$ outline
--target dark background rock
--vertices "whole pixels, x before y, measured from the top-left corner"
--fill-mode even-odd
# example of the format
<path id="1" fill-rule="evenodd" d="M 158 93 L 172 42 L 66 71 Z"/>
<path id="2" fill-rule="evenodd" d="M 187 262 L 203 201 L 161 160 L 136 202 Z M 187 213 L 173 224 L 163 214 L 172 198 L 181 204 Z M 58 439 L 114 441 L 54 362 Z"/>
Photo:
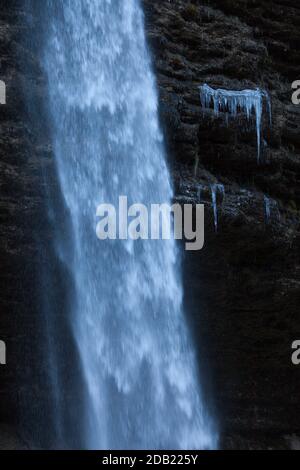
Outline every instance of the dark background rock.
<path id="1" fill-rule="evenodd" d="M 165 131 L 177 196 L 189 198 L 198 203 L 197 188 L 202 185 L 202 200 L 206 206 L 206 242 L 204 250 L 198 253 L 186 253 L 184 265 L 186 302 L 199 350 L 199 363 L 203 372 L 206 394 L 220 427 L 222 448 L 286 448 L 296 443 L 300 435 L 300 405 L 299 401 L 300 369 L 291 364 L 291 343 L 300 337 L 299 306 L 300 297 L 299 230 L 299 191 L 300 173 L 299 142 L 300 108 L 291 104 L 291 83 L 300 78 L 300 56 L 299 37 L 300 9 L 297 1 L 222 0 L 218 1 L 144 0 L 147 28 L 160 93 L 161 119 Z M 261 88 L 268 91 L 272 100 L 273 124 L 270 130 L 265 108 L 263 127 L 264 147 L 261 162 L 258 166 L 255 126 L 245 128 L 245 116 L 233 121 L 230 117 L 228 127 L 224 113 L 217 119 L 211 110 L 202 110 L 198 88 L 205 83 L 212 87 L 236 90 Z M 210 186 L 216 183 L 224 184 L 226 199 L 218 202 L 219 231 L 215 234 Z M 271 219 L 266 221 L 264 195 L 272 199 Z"/>
<path id="2" fill-rule="evenodd" d="M 201 200 L 206 206 L 206 242 L 204 250 L 198 253 L 186 253 L 184 260 L 184 277 L 187 311 L 198 349 L 205 394 L 219 425 L 222 448 L 278 448 L 297 447 L 300 436 L 300 369 L 291 364 L 291 343 L 300 337 L 299 303 L 300 297 L 299 227 L 300 183 L 300 108 L 291 104 L 291 83 L 300 78 L 300 9 L 297 1 L 271 0 L 266 1 L 246 0 L 195 1 L 179 0 L 144 0 L 146 28 L 159 89 L 161 122 L 165 132 L 170 167 L 178 200 L 200 202 L 198 190 L 201 184 Z M 45 171 L 53 174 L 53 188 L 56 184 L 55 170 L 45 122 L 36 118 L 23 97 L 30 93 L 42 111 L 45 95 L 45 83 L 34 47 L 26 38 L 36 27 L 34 15 L 30 19 L 25 8 L 26 2 L 1 0 L 0 5 L 0 78 L 6 82 L 8 91 L 7 105 L 0 107 L 0 259 L 1 264 L 0 317 L 0 338 L 8 344 L 8 367 L 0 367 L 0 422 L 5 424 L 5 431 L 17 428 L 26 387 L 30 386 L 36 395 L 48 392 L 39 387 L 39 363 L 45 360 L 39 338 L 40 299 L 38 293 L 39 272 L 45 260 L 43 249 L 52 236 L 45 209 Z M 201 109 L 199 86 L 205 83 L 211 86 L 236 90 L 259 87 L 267 90 L 272 98 L 273 126 L 270 130 L 266 113 L 263 124 L 264 146 L 261 163 L 257 165 L 256 131 L 250 126 L 245 130 L 245 116 L 230 121 L 227 127 L 224 113 L 217 120 L 212 111 Z M 216 183 L 224 184 L 227 197 L 218 199 L 219 231 L 215 233 L 210 186 Z M 264 195 L 273 200 L 270 221 L 266 220 Z"/>

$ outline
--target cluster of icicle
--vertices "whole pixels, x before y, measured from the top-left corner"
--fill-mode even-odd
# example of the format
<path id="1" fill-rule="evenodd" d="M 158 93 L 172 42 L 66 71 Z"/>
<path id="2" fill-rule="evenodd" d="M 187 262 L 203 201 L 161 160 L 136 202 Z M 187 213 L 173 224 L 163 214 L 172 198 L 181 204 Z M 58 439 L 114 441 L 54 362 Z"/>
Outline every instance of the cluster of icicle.
<path id="1" fill-rule="evenodd" d="M 221 89 L 214 89 L 206 84 L 200 87 L 200 94 L 202 106 L 204 109 L 208 109 L 213 104 L 215 114 L 218 115 L 221 111 L 236 117 L 240 111 L 245 113 L 250 122 L 254 113 L 256 121 L 257 143 L 257 156 L 258 162 L 260 161 L 262 134 L 263 99 L 266 100 L 270 123 L 270 127 L 272 124 L 272 119 L 271 102 L 269 94 L 265 91 L 259 89 L 253 90 L 233 91 Z"/>
<path id="2" fill-rule="evenodd" d="M 222 199 L 221 203 L 223 206 L 225 199 L 226 195 L 225 188 L 223 184 L 211 184 L 210 187 L 211 197 L 214 216 L 214 224 L 216 232 L 218 232 L 219 219 L 218 210 L 218 195 L 220 194 Z M 280 220 L 281 216 L 277 201 L 276 201 L 265 195 L 264 196 L 264 206 L 265 220 L 266 224 L 269 224 L 272 217 L 272 213 L 275 213 L 276 217 Z M 203 189 L 204 189 L 202 185 L 198 185 L 197 194 L 198 201 L 201 202 Z"/>

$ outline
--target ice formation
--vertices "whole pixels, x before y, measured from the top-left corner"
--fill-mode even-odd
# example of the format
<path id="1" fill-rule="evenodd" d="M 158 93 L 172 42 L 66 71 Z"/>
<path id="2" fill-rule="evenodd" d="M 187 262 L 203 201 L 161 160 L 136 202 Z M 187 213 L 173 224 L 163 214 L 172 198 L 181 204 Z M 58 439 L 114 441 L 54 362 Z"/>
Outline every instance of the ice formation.
<path id="1" fill-rule="evenodd" d="M 271 201 L 269 197 L 265 196 L 264 197 L 264 202 L 265 212 L 266 222 L 268 223 L 270 219 L 271 215 Z"/>
<path id="2" fill-rule="evenodd" d="M 224 201 L 225 197 L 225 189 L 223 185 L 221 184 L 213 184 L 211 186 L 212 202 L 214 214 L 214 221 L 216 233 L 218 230 L 218 215 L 217 200 L 217 196 L 220 192 L 223 198 L 222 202 Z"/>
<path id="3" fill-rule="evenodd" d="M 264 203 L 265 219 L 267 224 L 269 223 L 271 219 L 272 213 L 276 212 L 276 216 L 280 222 L 281 216 L 281 214 L 278 205 L 277 201 L 276 201 L 265 195 L 264 196 Z"/>
<path id="4" fill-rule="evenodd" d="M 240 111 L 247 114 L 247 119 L 250 121 L 255 114 L 257 139 L 257 156 L 258 162 L 260 161 L 262 134 L 262 129 L 263 101 L 265 98 L 271 127 L 272 121 L 271 101 L 269 95 L 266 91 L 258 89 L 254 90 L 233 91 L 222 89 L 214 89 L 206 84 L 200 87 L 200 94 L 202 106 L 203 108 L 208 109 L 213 102 L 215 115 L 219 115 L 219 112 L 225 112 L 227 125 L 228 125 L 228 114 L 236 117 Z"/>

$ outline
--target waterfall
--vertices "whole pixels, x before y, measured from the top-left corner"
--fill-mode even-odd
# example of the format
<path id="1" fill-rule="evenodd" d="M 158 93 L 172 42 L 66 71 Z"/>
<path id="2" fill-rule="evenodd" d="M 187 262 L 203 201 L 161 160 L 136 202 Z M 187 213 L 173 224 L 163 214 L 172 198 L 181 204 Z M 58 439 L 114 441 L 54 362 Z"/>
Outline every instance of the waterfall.
<path id="1" fill-rule="evenodd" d="M 127 195 L 129 203 L 149 204 L 170 202 L 173 196 L 166 162 L 163 139 L 158 120 L 158 99 L 145 38 L 142 10 L 138 0 L 57 0 L 47 2 L 43 10 L 44 22 L 49 29 L 43 55 L 44 66 L 48 78 L 49 100 L 49 114 L 52 127 L 52 140 L 61 192 L 70 217 L 71 236 L 67 242 L 60 226 L 56 226 L 55 251 L 72 279 L 73 289 L 67 319 L 77 348 L 82 378 L 83 407 L 72 415 L 72 427 L 65 432 L 80 432 L 81 447 L 88 449 L 199 449 L 216 447 L 217 440 L 201 396 L 195 353 L 183 313 L 180 256 L 175 241 L 119 240 L 99 241 L 96 236 L 96 208 L 101 203 L 118 204 L 119 195 Z M 64 389 L 56 390 L 64 402 Z M 64 413 L 64 405 L 52 413 Z M 59 425 L 64 426 L 65 420 L 58 416 Z"/>
<path id="2" fill-rule="evenodd" d="M 228 126 L 228 113 L 234 117 L 236 117 L 239 111 L 241 112 L 245 112 L 249 122 L 253 113 L 255 116 L 257 140 L 257 160 L 260 161 L 262 135 L 262 129 L 263 99 L 265 98 L 267 104 L 267 108 L 269 116 L 270 127 L 272 123 L 272 117 L 271 102 L 269 94 L 265 91 L 260 89 L 252 90 L 233 91 L 221 89 L 214 90 L 206 84 L 200 87 L 200 94 L 202 106 L 205 110 L 210 107 L 211 102 L 213 102 L 214 112 L 217 116 L 220 111 L 226 112 L 226 122 Z"/>

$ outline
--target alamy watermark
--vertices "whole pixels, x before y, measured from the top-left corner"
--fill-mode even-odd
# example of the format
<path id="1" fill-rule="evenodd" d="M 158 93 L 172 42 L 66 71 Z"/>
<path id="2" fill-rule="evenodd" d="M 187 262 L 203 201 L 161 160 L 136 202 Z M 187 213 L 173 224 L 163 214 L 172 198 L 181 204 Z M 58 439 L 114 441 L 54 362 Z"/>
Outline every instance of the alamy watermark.
<path id="1" fill-rule="evenodd" d="M 96 233 L 99 240 L 151 240 L 186 240 L 185 249 L 188 251 L 194 251 L 201 250 L 204 245 L 204 204 L 199 204 L 195 205 L 189 204 L 179 205 L 181 204 L 151 204 L 148 208 L 146 205 L 138 203 L 128 206 L 128 198 L 120 195 L 119 200 L 118 208 L 111 204 L 99 204 L 96 215 L 100 218 L 96 228 Z"/>
<path id="2" fill-rule="evenodd" d="M 0 366 L 2 365 L 6 365 L 6 345 L 4 341 L 0 340 Z M 0 105 L 5 105 L 6 103 L 6 85 L 4 81 L 0 80 Z"/>
<path id="3" fill-rule="evenodd" d="M 6 345 L 4 341 L 0 340 L 0 366 L 2 365 L 6 365 Z M 6 103 L 6 85 L 4 81 L 0 80 L 0 105 L 5 105 Z"/>
<path id="4" fill-rule="evenodd" d="M 298 366 L 300 365 L 300 340 L 295 340 L 292 344 L 292 350 L 294 350 L 294 351 L 291 358 L 293 365 Z"/>
<path id="5" fill-rule="evenodd" d="M 297 80 L 292 83 L 292 89 L 295 90 L 292 95 L 292 103 L 295 105 L 299 105 L 300 103 L 300 80 Z"/>
<path id="6" fill-rule="evenodd" d="M 6 365 L 6 345 L 4 341 L 0 340 L 0 365 Z"/>
<path id="7" fill-rule="evenodd" d="M 0 80 L 0 103 L 1 105 L 5 105 L 6 103 L 6 85 L 4 81 Z"/>

